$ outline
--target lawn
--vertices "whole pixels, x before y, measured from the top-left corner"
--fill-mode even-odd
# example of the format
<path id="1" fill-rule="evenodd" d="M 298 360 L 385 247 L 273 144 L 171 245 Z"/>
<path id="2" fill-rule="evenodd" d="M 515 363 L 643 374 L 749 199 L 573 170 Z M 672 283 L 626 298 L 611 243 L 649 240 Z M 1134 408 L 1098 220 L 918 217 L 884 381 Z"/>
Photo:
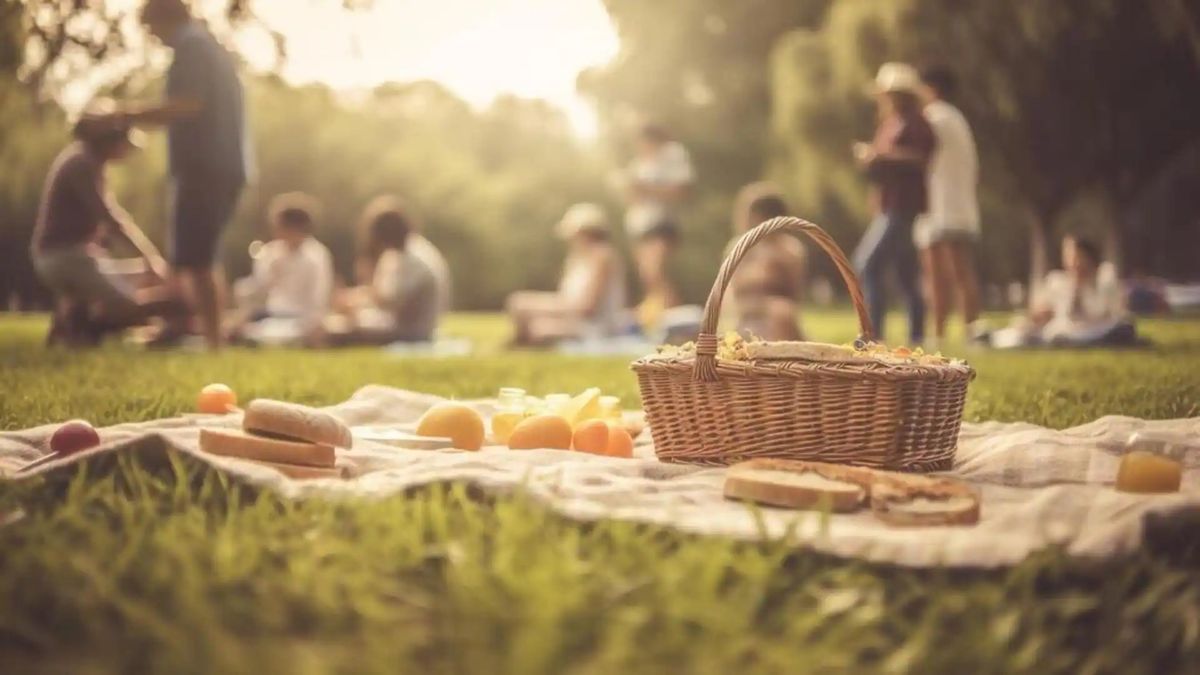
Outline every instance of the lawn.
<path id="1" fill-rule="evenodd" d="M 985 571 L 908 570 L 836 559 L 772 544 L 740 544 L 623 523 L 575 525 L 517 497 L 490 499 L 457 485 L 369 502 L 290 501 L 230 484 L 214 473 L 158 475 L 127 465 L 69 483 L 0 484 L 0 515 L 22 508 L 25 518 L 0 527 L 0 672 L 484 672 L 488 673 L 747 672 L 1200 672 L 1200 538 L 1186 532 L 1157 539 L 1149 551 L 1107 562 L 1076 561 L 1049 549 L 1010 569 Z M 333 403 L 369 381 L 467 398 L 490 395 L 506 383 L 545 393 L 598 385 L 636 406 L 636 389 L 625 358 L 591 359 L 499 351 L 505 330 L 498 316 L 453 316 L 448 332 L 475 339 L 480 355 L 448 359 L 400 359 L 369 350 L 315 352 L 229 350 L 221 354 L 143 353 L 116 346 L 81 354 L 41 349 L 44 317 L 0 317 L 0 427 L 10 430 L 79 416 L 101 425 L 170 415 L 191 409 L 197 388 L 210 381 L 227 381 L 244 399 L 265 395 L 316 404 Z M 968 398 L 967 419 L 1028 420 L 1060 428 L 1112 413 L 1149 417 L 1200 415 L 1200 321 L 1147 321 L 1146 332 L 1159 346 L 1148 352 L 968 354 L 980 373 Z M 808 316 L 808 329 L 818 339 L 844 341 L 854 334 L 848 313 L 824 312 Z"/>

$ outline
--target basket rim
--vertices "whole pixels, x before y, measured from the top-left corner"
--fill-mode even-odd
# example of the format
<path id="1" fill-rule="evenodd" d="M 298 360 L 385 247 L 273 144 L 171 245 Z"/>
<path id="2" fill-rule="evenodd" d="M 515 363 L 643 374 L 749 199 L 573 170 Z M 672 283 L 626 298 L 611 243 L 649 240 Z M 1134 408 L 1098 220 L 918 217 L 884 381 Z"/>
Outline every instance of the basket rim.
<path id="1" fill-rule="evenodd" d="M 855 363 L 795 359 L 771 360 L 735 360 L 715 358 L 716 368 L 721 375 L 748 377 L 758 376 L 798 378 L 815 374 L 849 378 L 858 378 L 893 381 L 900 380 L 933 380 L 974 379 L 976 372 L 970 365 L 962 361 L 943 364 L 890 364 L 881 362 Z M 632 362 L 630 366 L 633 371 L 654 370 L 691 374 L 695 363 L 695 357 L 647 355 Z"/>

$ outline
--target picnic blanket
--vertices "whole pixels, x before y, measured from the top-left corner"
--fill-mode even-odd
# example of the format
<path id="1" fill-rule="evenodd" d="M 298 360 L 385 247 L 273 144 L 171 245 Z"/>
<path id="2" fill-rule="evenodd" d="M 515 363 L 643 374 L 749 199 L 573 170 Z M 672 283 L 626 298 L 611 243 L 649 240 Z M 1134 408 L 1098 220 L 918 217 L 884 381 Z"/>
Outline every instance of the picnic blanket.
<path id="1" fill-rule="evenodd" d="M 1055 544 L 1078 556 L 1104 557 L 1134 550 L 1141 544 L 1147 519 L 1200 510 L 1200 442 L 1185 454 L 1182 492 L 1168 495 L 1132 495 L 1112 490 L 1122 442 L 1135 430 L 1175 433 L 1200 441 L 1200 418 L 1148 421 L 1112 415 L 1063 431 L 1028 424 L 989 422 L 963 425 L 955 466 L 950 473 L 973 483 L 982 494 L 982 516 L 978 526 L 894 529 L 874 519 L 869 512 L 830 515 L 752 507 L 721 497 L 725 469 L 662 463 L 655 460 L 649 432 L 640 436 L 633 460 L 554 450 L 511 451 L 496 447 L 477 452 L 404 450 L 362 441 L 338 457 L 351 478 L 293 481 L 271 469 L 240 460 L 206 455 L 197 449 L 201 426 L 240 426 L 240 414 L 219 416 L 193 415 L 103 428 L 100 448 L 42 466 L 39 472 L 74 472 L 81 461 L 107 461 L 124 453 L 138 453 L 145 465 L 170 467 L 163 459 L 171 448 L 186 461 L 207 463 L 246 483 L 273 489 L 291 498 L 382 497 L 428 484 L 461 481 L 498 493 L 519 489 L 565 516 L 579 520 L 616 519 L 656 524 L 694 533 L 751 540 L 786 537 L 795 544 L 836 555 L 911 566 L 999 566 L 1017 563 L 1032 552 Z M 351 425 L 409 425 L 441 398 L 372 384 L 329 410 Z M 0 473 L 8 475 L 20 465 L 46 454 L 45 444 L 55 424 L 0 434 Z M 485 416 L 493 409 L 490 401 L 470 402 Z"/>

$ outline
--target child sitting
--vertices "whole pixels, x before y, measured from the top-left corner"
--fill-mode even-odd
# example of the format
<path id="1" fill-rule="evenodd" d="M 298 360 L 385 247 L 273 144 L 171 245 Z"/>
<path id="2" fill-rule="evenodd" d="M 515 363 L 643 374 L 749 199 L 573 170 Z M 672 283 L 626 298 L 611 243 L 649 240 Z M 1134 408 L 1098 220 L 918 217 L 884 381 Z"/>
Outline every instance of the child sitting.
<path id="1" fill-rule="evenodd" d="M 624 270 L 617 252 L 611 241 L 608 221 L 601 207 L 587 202 L 571 206 L 558 224 L 558 235 L 568 241 L 568 251 L 558 290 L 553 292 L 521 291 L 508 296 L 507 306 L 514 328 L 513 344 L 519 346 L 543 346 L 565 339 L 595 340 L 619 335 L 625 325 L 626 313 L 626 292 Z"/>
<path id="2" fill-rule="evenodd" d="M 1121 286 L 1112 265 L 1102 261 L 1099 248 L 1092 242 L 1081 237 L 1069 235 L 1062 242 L 1062 269 L 1050 272 L 1033 298 L 1029 314 L 991 336 L 991 345 L 1002 348 L 1039 345 L 1072 346 L 1127 345 L 1137 342 L 1136 332 L 1125 308 Z"/>
<path id="3" fill-rule="evenodd" d="M 254 255 L 252 276 L 239 280 L 233 289 L 239 305 L 231 330 L 231 339 L 240 339 L 255 343 L 274 341 L 312 344 L 318 341 L 321 323 L 329 308 L 333 279 L 332 257 L 328 248 L 313 236 L 315 215 L 319 207 L 315 199 L 303 193 L 295 192 L 278 195 L 272 199 L 269 209 L 269 223 L 273 239 L 262 246 Z"/>
<path id="4" fill-rule="evenodd" d="M 334 344 L 387 344 L 395 342 L 427 342 L 433 339 L 441 312 L 437 275 L 428 262 L 414 253 L 409 246 L 414 223 L 401 201 L 393 196 L 375 198 L 366 208 L 360 223 L 360 255 L 356 265 L 360 285 L 340 291 L 335 298 L 335 310 L 339 314 L 325 323 L 329 338 Z"/>
<path id="5" fill-rule="evenodd" d="M 768 340 L 802 340 L 799 317 L 800 298 L 803 292 L 806 253 L 803 245 L 792 233 L 780 232 L 761 240 L 747 251 L 731 280 L 728 295 L 729 312 L 736 318 L 737 331 L 748 332 Z M 743 187 L 736 198 L 733 219 L 735 239 L 764 221 L 787 214 L 786 204 L 776 189 L 768 183 L 755 183 Z"/>

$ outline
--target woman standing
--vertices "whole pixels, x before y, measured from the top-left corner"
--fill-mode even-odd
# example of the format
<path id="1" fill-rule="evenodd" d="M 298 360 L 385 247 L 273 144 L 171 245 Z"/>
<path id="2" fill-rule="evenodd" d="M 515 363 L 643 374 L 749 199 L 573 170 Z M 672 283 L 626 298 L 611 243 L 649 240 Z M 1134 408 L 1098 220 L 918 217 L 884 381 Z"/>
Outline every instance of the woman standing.
<path id="1" fill-rule="evenodd" d="M 873 186 L 872 195 L 875 217 L 855 252 L 854 261 L 864 286 L 865 299 L 878 340 L 884 337 L 887 303 L 884 292 L 884 275 L 889 267 L 895 267 L 900 285 L 908 302 L 910 344 L 918 346 L 924 339 L 924 302 L 920 287 L 917 254 L 913 241 L 913 225 L 917 216 L 927 209 L 926 171 L 936 143 L 932 129 L 923 116 L 917 94 L 920 78 L 910 65 L 899 63 L 887 63 L 880 68 L 874 84 L 880 120 L 872 143 L 855 143 L 854 154 Z"/>

